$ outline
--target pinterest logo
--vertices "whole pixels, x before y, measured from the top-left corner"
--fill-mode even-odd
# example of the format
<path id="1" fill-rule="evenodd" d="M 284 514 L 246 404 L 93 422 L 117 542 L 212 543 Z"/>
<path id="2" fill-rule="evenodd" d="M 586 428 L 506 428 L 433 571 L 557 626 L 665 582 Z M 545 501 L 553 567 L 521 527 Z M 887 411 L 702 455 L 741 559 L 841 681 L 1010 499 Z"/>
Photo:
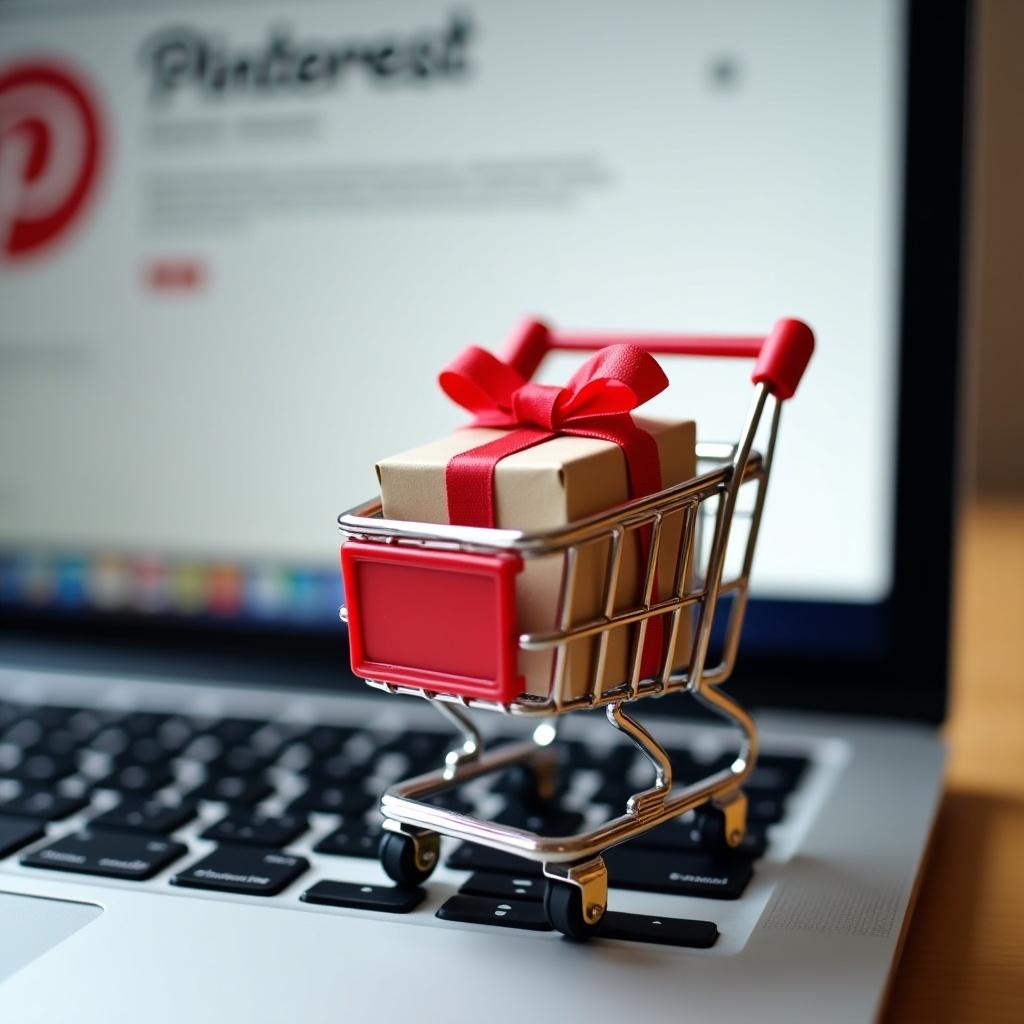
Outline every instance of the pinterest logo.
<path id="1" fill-rule="evenodd" d="M 96 185 L 103 142 L 97 104 L 86 80 L 64 64 L 50 59 L 19 62 L 0 68 L 0 263 L 16 261 L 41 254 L 62 237 L 82 214 Z"/>

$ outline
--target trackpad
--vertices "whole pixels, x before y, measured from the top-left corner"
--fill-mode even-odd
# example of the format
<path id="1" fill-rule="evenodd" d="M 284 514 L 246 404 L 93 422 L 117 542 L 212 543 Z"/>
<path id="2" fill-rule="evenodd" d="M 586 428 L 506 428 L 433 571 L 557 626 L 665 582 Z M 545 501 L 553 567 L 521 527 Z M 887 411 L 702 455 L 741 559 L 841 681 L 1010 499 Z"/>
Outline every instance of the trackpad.
<path id="1" fill-rule="evenodd" d="M 103 909 L 96 905 L 0 892 L 0 981 L 9 976 L 55 946 L 101 914 Z"/>

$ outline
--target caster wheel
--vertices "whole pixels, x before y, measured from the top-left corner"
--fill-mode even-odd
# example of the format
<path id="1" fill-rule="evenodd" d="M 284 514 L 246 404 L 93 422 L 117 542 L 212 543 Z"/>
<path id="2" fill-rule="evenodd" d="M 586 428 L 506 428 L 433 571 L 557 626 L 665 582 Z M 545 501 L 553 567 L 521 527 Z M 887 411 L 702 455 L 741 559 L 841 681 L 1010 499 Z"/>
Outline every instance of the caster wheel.
<path id="1" fill-rule="evenodd" d="M 700 840 L 702 848 L 710 853 L 718 855 L 729 855 L 739 851 L 745 837 L 745 821 L 737 822 L 735 815 L 730 816 L 727 810 L 714 805 L 708 805 L 700 810 Z"/>
<path id="2" fill-rule="evenodd" d="M 379 849 L 379 860 L 386 874 L 400 887 L 414 888 L 426 881 L 437 866 L 439 851 L 439 837 L 433 833 L 425 832 L 415 836 L 385 831 L 382 836 Z"/>
<path id="3" fill-rule="evenodd" d="M 577 886 L 567 883 L 548 880 L 545 888 L 544 903 L 545 913 L 550 924 L 568 938 L 578 941 L 585 941 L 595 935 L 604 913 L 604 907 L 592 920 L 588 920 L 584 913 L 582 890 Z"/>

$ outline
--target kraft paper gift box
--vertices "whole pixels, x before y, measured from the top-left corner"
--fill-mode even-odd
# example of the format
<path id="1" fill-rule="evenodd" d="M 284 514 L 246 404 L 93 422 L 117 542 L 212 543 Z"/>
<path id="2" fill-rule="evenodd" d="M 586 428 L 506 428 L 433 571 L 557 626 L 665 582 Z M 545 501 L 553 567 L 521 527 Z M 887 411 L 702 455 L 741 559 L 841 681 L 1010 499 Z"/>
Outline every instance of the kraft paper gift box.
<path id="1" fill-rule="evenodd" d="M 495 526 L 538 532 L 556 528 L 627 501 L 630 497 L 625 455 L 616 443 L 584 437 L 562 435 L 501 459 L 494 468 Z M 445 471 L 451 457 L 503 436 L 507 430 L 473 427 L 380 461 L 376 466 L 385 518 L 440 524 L 448 522 Z M 517 580 L 516 600 L 520 633 L 555 629 L 564 558 L 563 554 L 528 560 Z M 655 437 L 660 461 L 663 488 L 695 476 L 695 424 L 691 421 L 663 421 L 634 416 L 634 421 Z M 570 604 L 571 623 L 577 626 L 602 614 L 610 541 L 604 541 L 581 548 L 577 564 L 576 584 Z M 637 531 L 630 531 L 624 544 L 616 595 L 616 612 L 639 603 L 646 562 Z M 657 561 L 656 592 L 658 599 L 668 598 L 673 588 L 682 530 L 682 511 L 664 519 Z M 597 637 L 572 642 L 568 652 L 565 693 L 578 697 L 589 692 L 598 648 Z M 599 689 L 607 689 L 626 679 L 635 627 L 624 626 L 612 630 Z M 550 692 L 553 652 L 519 652 L 519 666 L 526 693 L 543 696 Z M 690 615 L 684 613 L 674 648 L 673 666 L 686 665 L 690 646 Z M 663 618 L 666 638 L 672 619 Z"/>

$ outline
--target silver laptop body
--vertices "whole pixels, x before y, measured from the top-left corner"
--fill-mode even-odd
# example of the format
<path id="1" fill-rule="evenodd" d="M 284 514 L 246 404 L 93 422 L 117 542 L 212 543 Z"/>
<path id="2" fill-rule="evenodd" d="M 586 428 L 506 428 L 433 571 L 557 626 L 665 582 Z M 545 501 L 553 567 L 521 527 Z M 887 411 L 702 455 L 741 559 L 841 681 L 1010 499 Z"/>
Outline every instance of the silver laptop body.
<path id="1" fill-rule="evenodd" d="M 871 1020 L 879 1014 L 911 909 L 941 792 L 956 459 L 962 131 L 967 11 L 908 2 L 661 5 L 641 13 L 612 5 L 246 5 L 83 3 L 0 3 L 0 685 L 0 1014 L 7 1021 L 329 1021 L 443 1016 L 456 1021 Z M 376 861 L 376 793 L 444 752 L 444 722 L 423 702 L 371 692 L 347 672 L 333 519 L 373 490 L 373 460 L 458 425 L 432 383 L 446 357 L 469 341 L 495 347 L 510 318 L 532 308 L 581 326 L 761 329 L 779 315 L 807 316 L 820 347 L 786 424 L 754 577 L 754 596 L 732 692 L 758 716 L 764 755 L 754 791 L 756 844 L 735 861 L 709 859 L 692 816 L 659 847 L 623 846 L 608 909 L 637 916 L 641 933 L 574 944 L 539 923 L 538 878 L 447 841 L 421 901 L 405 907 Z M 639 780 L 600 713 L 566 716 L 562 815 L 596 821 L 611 769 Z M 684 694 L 639 714 L 690 771 L 709 770 L 732 750 L 730 732 L 690 713 Z M 734 434 L 738 407 L 716 397 L 744 378 L 715 365 L 671 371 L 675 401 L 691 405 L 704 437 Z M 479 813 L 530 815 L 519 779 L 464 794 Z M 495 740 L 522 734 L 515 722 L 492 714 L 479 724 Z"/>

